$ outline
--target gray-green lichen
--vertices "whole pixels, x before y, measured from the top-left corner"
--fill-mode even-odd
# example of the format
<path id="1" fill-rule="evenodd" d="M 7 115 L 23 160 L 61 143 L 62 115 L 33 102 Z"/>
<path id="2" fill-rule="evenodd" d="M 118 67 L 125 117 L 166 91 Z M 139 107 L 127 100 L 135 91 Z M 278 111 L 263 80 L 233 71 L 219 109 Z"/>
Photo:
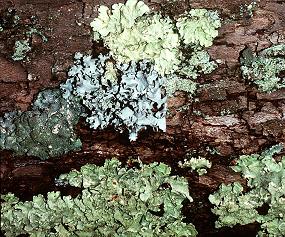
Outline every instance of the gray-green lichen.
<path id="1" fill-rule="evenodd" d="M 48 42 L 48 39 L 44 33 L 40 30 L 36 28 L 32 27 L 30 27 L 26 32 L 26 36 L 28 37 L 32 37 L 32 35 L 37 35 L 41 37 L 43 42 L 45 43 Z"/>
<path id="2" fill-rule="evenodd" d="M 240 16 L 243 17 L 252 17 L 254 12 L 257 8 L 258 6 L 258 2 L 259 4 L 260 0 L 253 0 L 252 2 L 248 4 L 244 4 L 240 6 Z"/>
<path id="3" fill-rule="evenodd" d="M 205 50 L 198 46 L 199 47 L 194 46 L 196 47 L 187 48 L 187 56 L 185 52 L 183 56 L 183 61 L 180 66 L 179 70 L 177 72 L 179 75 L 191 78 L 192 79 L 197 79 L 202 73 L 207 74 L 211 73 L 212 72 L 218 67 L 216 62 L 212 61 L 211 61 L 209 53 Z"/>
<path id="4" fill-rule="evenodd" d="M 234 171 L 241 172 L 242 176 L 247 179 L 247 186 L 250 188 L 246 191 L 241 184 L 237 182 L 228 185 L 222 184 L 217 192 L 209 196 L 210 202 L 216 206 L 212 210 L 214 214 L 218 215 L 218 220 L 216 223 L 216 227 L 228 226 L 231 227 L 237 224 L 245 225 L 250 223 L 257 222 L 261 224 L 261 229 L 258 233 L 258 236 L 280 237 L 284 236 L 285 230 L 285 156 L 278 161 L 273 158 L 273 155 L 280 153 L 282 149 L 282 145 L 276 145 L 260 154 L 246 155 L 241 156 L 238 160 L 236 166 L 232 167 Z M 264 213 L 258 211 L 266 206 L 268 206 L 268 211 Z"/>
<path id="5" fill-rule="evenodd" d="M 49 192 L 46 199 L 43 195 L 34 196 L 32 201 L 23 202 L 10 193 L 0 196 L 5 201 L 1 203 L 1 229 L 7 237 L 23 234 L 30 234 L 30 236 L 70 236 L 101 237 L 105 236 L 124 237 L 186 237 L 190 237 L 198 235 L 193 224 L 185 224 L 181 213 L 182 203 L 185 199 L 192 200 L 189 194 L 187 180 L 176 176 L 170 176 L 170 167 L 164 164 L 153 163 L 149 165 L 141 165 L 139 169 L 129 169 L 120 167 L 120 162 L 114 159 L 106 161 L 102 168 L 90 163 L 82 167 L 79 172 L 75 170 L 61 176 L 56 181 L 57 185 L 69 185 L 82 188 L 82 193 L 74 198 L 70 196 L 61 196 L 60 192 Z"/>
<path id="6" fill-rule="evenodd" d="M 32 50 L 32 38 L 31 40 L 32 35 L 38 35 L 42 38 L 43 42 L 47 42 L 47 37 L 38 29 L 32 26 L 23 23 L 23 21 L 19 21 L 22 19 L 17 15 L 16 14 L 16 10 L 11 8 L 9 8 L 6 12 L 2 12 L 1 14 L 0 21 L 0 32 L 5 30 L 9 30 L 13 27 L 13 32 L 17 34 L 18 35 L 22 35 L 21 37 L 17 39 L 14 43 L 13 53 L 10 57 L 15 61 L 20 61 L 25 59 L 30 51 Z M 33 17 L 31 17 L 31 22 L 33 22 Z"/>
<path id="7" fill-rule="evenodd" d="M 12 150 L 18 155 L 29 155 L 36 156 L 42 159 L 61 155 L 71 150 L 79 150 L 81 147 L 81 143 L 74 131 L 74 127 L 77 123 L 82 110 L 80 105 L 76 102 L 71 100 L 68 103 L 62 96 L 60 90 L 46 90 L 39 93 L 30 111 L 22 112 L 14 112 L 6 113 L 0 120 L 0 148 L 3 149 Z"/>
<path id="8" fill-rule="evenodd" d="M 166 92 L 168 96 L 172 96 L 176 91 L 182 91 L 186 92 L 191 96 L 195 94 L 197 87 L 197 83 L 196 83 L 189 79 L 185 79 L 181 78 L 174 74 L 172 75 L 170 75 L 166 78 L 165 85 Z"/>
<path id="9" fill-rule="evenodd" d="M 19 61 L 24 59 L 29 51 L 32 49 L 30 45 L 29 40 L 17 40 L 15 43 L 14 50 L 14 54 L 13 52 L 12 59 L 15 61 Z"/>
<path id="10" fill-rule="evenodd" d="M 189 159 L 190 158 L 184 159 L 183 163 L 182 161 L 180 161 L 178 162 L 178 166 L 182 168 L 192 168 L 190 169 L 197 172 L 199 176 L 203 175 L 207 173 L 207 169 L 212 167 L 212 163 L 208 160 L 205 158 L 201 157 L 195 158 L 196 157 L 192 157 Z"/>
<path id="11" fill-rule="evenodd" d="M 285 47 L 284 43 L 279 45 L 275 45 L 260 52 L 256 55 L 248 48 L 242 52 L 242 56 L 240 60 L 242 67 L 241 65 L 242 74 L 244 78 L 257 86 L 260 91 L 265 92 L 271 92 L 277 90 L 281 88 L 285 88 L 285 78 L 284 74 L 285 70 Z"/>

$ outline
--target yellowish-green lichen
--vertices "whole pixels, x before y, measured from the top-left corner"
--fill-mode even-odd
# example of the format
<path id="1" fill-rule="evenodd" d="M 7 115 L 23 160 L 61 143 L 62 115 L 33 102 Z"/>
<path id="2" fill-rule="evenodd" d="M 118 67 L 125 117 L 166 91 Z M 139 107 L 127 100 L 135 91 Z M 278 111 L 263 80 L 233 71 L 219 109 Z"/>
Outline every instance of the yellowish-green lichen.
<path id="1" fill-rule="evenodd" d="M 197 172 L 199 176 L 203 175 L 207 173 L 207 168 L 211 168 L 212 167 L 212 163 L 208 160 L 206 158 L 200 157 L 197 158 L 193 157 L 189 157 L 191 158 L 184 159 L 183 163 L 182 161 L 178 162 L 179 167 L 184 168 L 192 168 L 190 169 Z"/>
<path id="2" fill-rule="evenodd" d="M 159 13 L 151 13 L 147 5 L 141 1 L 133 0 L 129 0 L 124 4 L 114 4 L 111 9 L 105 6 L 99 7 L 99 16 L 91 23 L 94 33 L 94 40 L 102 39 L 107 47 L 109 48 L 112 56 L 117 60 L 124 63 L 146 59 L 153 62 L 157 71 L 163 75 L 178 72 L 181 67 L 185 69 L 185 64 L 181 65 L 182 61 L 186 61 L 186 64 L 191 65 L 191 60 L 195 60 L 194 55 L 197 50 L 192 48 L 188 49 L 193 52 L 192 59 L 185 58 L 182 53 L 183 46 L 181 42 L 187 43 L 189 47 L 199 47 L 210 46 L 213 40 L 217 35 L 218 31 L 216 30 L 220 25 L 220 20 L 216 12 L 203 9 L 194 9 L 177 20 L 177 25 L 175 20 L 172 20 L 168 17 L 164 17 Z M 200 60 L 202 55 L 204 67 L 199 72 L 205 70 L 205 73 L 210 73 L 210 69 L 214 70 L 213 64 L 209 63 L 206 68 L 205 60 L 209 61 L 209 57 L 206 52 L 202 54 L 201 47 L 197 55 Z M 195 36 L 192 40 L 187 39 L 189 32 Z M 190 77 L 197 77 L 196 72 L 186 76 Z M 196 65 L 188 67 L 188 72 Z"/>
<path id="3" fill-rule="evenodd" d="M 203 46 L 208 47 L 212 45 L 214 38 L 218 36 L 218 29 L 221 25 L 220 19 L 216 11 L 209 11 L 205 9 L 191 9 L 191 10 L 178 19 L 176 24 L 180 34 L 183 39 L 183 41 L 186 45 L 191 44 Z"/>

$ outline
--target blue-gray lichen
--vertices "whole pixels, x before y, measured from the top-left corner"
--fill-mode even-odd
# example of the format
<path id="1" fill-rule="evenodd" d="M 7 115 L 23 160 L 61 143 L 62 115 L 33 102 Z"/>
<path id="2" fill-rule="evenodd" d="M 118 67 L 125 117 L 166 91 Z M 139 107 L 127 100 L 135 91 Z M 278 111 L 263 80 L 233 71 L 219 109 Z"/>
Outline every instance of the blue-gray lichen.
<path id="1" fill-rule="evenodd" d="M 103 167 L 90 164 L 83 166 L 79 172 L 75 170 L 60 176 L 56 183 L 60 185 L 69 185 L 83 188 L 82 193 L 74 198 L 70 196 L 61 196 L 60 192 L 49 192 L 46 199 L 43 195 L 34 196 L 32 201 L 21 202 L 17 197 L 10 193 L 0 196 L 5 201 L 1 203 L 1 229 L 7 237 L 28 234 L 32 236 L 86 236 L 91 237 L 95 236 L 134 237 L 148 236 L 157 237 L 192 237 L 197 235 L 194 225 L 182 222 L 183 218 L 181 214 L 182 202 L 186 199 L 193 201 L 189 194 L 187 179 L 175 176 L 170 176 L 170 167 L 164 164 L 153 163 L 149 165 L 141 165 L 140 169 L 128 169 L 120 167 L 120 162 L 114 159 L 106 161 Z"/>
<path id="2" fill-rule="evenodd" d="M 282 145 L 277 145 L 260 154 L 246 155 L 241 156 L 238 160 L 236 166 L 232 167 L 234 171 L 239 172 L 247 179 L 247 184 L 250 189 L 249 191 L 245 192 L 241 184 L 237 182 L 228 185 L 222 184 L 217 192 L 209 196 L 210 202 L 216 206 L 212 209 L 213 213 L 219 216 L 216 223 L 216 227 L 228 226 L 231 227 L 237 224 L 245 225 L 250 223 L 257 222 L 261 224 L 261 229 L 258 234 L 260 236 L 279 237 L 284 236 L 285 230 L 285 156 L 278 162 L 273 158 L 273 154 L 280 153 L 282 149 Z M 258 211 L 261 208 L 265 206 L 266 204 L 269 208 L 267 212 L 263 214 Z"/>
<path id="3" fill-rule="evenodd" d="M 243 77 L 247 80 L 253 83 L 257 86 L 260 91 L 267 92 L 271 92 L 277 90 L 281 88 L 285 88 L 285 77 L 282 73 L 284 74 L 285 70 L 285 47 L 284 43 L 279 45 L 275 45 L 267 49 L 263 50 L 256 55 L 254 55 L 252 51 L 248 48 L 242 52 L 241 63 L 241 68 Z"/>
<path id="4" fill-rule="evenodd" d="M 87 118 L 87 122 L 89 123 L 91 128 L 104 128 L 111 124 L 122 131 L 124 128 L 128 128 L 130 140 L 136 140 L 138 131 L 148 126 L 166 131 L 166 98 L 163 94 L 162 87 L 165 79 L 159 75 L 148 61 L 133 62 L 126 64 L 114 63 L 110 60 L 110 56 L 99 55 L 97 59 L 92 59 L 91 56 L 84 56 L 77 53 L 75 59 L 75 63 L 70 70 L 68 74 L 69 78 L 65 84 L 60 87 L 64 90 L 65 99 L 73 95 L 81 100 L 83 104 L 90 112 Z"/>
<path id="5" fill-rule="evenodd" d="M 77 150 L 81 148 L 81 143 L 74 131 L 74 127 L 78 121 L 82 110 L 80 105 L 72 99 L 68 103 L 62 96 L 60 90 L 46 90 L 39 93 L 30 111 L 22 112 L 14 112 L 6 113 L 0 120 L 0 148 L 3 149 L 13 150 L 18 155 L 29 155 L 36 156 L 42 159 L 61 155 L 71 150 Z"/>

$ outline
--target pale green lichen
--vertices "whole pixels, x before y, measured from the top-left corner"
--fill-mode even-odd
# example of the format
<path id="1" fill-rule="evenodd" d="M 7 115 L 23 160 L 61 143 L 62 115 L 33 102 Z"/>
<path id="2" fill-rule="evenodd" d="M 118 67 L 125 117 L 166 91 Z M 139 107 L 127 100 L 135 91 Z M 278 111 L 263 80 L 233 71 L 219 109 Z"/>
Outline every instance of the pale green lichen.
<path id="1" fill-rule="evenodd" d="M 82 188 L 82 193 L 74 198 L 70 196 L 61 196 L 60 192 L 49 192 L 46 199 L 43 195 L 34 196 L 32 201 L 22 202 L 12 194 L 2 195 L 1 212 L 1 229 L 7 237 L 12 237 L 22 234 L 30 234 L 30 236 L 76 236 L 101 237 L 105 236 L 124 237 L 172 237 L 190 237 L 198 235 L 193 224 L 185 224 L 181 213 L 182 203 L 185 199 L 192 200 L 189 194 L 187 180 L 176 176 L 170 176 L 170 167 L 164 164 L 153 163 L 149 165 L 143 165 L 138 169 L 121 168 L 119 160 L 107 160 L 102 168 L 92 164 L 84 165 L 79 172 L 75 170 L 63 175 L 56 181 L 57 185 L 69 185 Z"/>
<path id="2" fill-rule="evenodd" d="M 137 61 L 145 59 L 149 60 L 153 62 L 157 71 L 163 75 L 173 73 L 177 71 L 181 68 L 181 62 L 185 59 L 182 53 L 182 46 L 183 36 L 187 42 L 188 31 L 193 30 L 195 39 L 190 46 L 208 46 L 212 43 L 213 39 L 217 33 L 216 29 L 220 24 L 219 18 L 216 12 L 199 9 L 191 10 L 191 14 L 184 14 L 178 23 L 178 29 L 175 21 L 158 13 L 150 13 L 148 6 L 141 1 L 133 0 L 129 0 L 124 4 L 114 4 L 111 10 L 105 6 L 99 7 L 99 16 L 91 23 L 94 33 L 94 40 L 102 39 L 107 47 L 109 48 L 112 56 L 117 60 L 121 62 Z M 192 62 L 186 58 L 185 63 L 190 66 L 188 73 L 191 69 L 191 63 L 195 63 L 192 68 L 198 63 Z M 214 70 L 211 63 L 207 67 L 205 73 L 209 73 L 211 68 Z M 208 56 L 203 55 L 203 60 L 200 64 L 205 64 L 205 60 L 209 60 Z M 209 28 L 205 29 L 205 24 L 210 24 Z M 187 77 L 192 77 L 192 71 Z M 197 50 L 190 49 L 192 52 Z M 199 71 L 203 71 L 204 67 Z M 197 77 L 195 73 L 193 77 Z M 192 60 L 195 60 L 193 55 Z"/>
<path id="3" fill-rule="evenodd" d="M 160 15 L 155 15 L 140 17 L 149 11 L 149 9 L 142 1 L 130 0 L 123 4 L 114 4 L 111 12 L 103 5 L 99 10 L 99 17 L 94 20 L 91 24 L 95 33 L 97 33 L 95 39 L 98 39 L 98 33 L 103 38 L 105 43 L 111 51 L 113 57 L 120 62 L 138 61 L 144 59 L 153 60 L 155 64 L 155 69 L 163 74 L 168 74 L 177 69 L 180 62 L 179 58 L 181 53 L 178 48 L 179 47 L 178 34 L 174 33 L 172 21 L 168 18 L 163 19 Z"/>
<path id="4" fill-rule="evenodd" d="M 221 26 L 221 22 L 217 12 L 213 11 L 209 11 L 205 9 L 191 9 L 191 10 L 178 19 L 176 24 L 180 34 L 183 39 L 183 41 L 186 45 L 191 44 L 203 46 L 208 47 L 212 45 L 214 38 L 218 36 L 218 31 L 217 29 Z"/>
<path id="5" fill-rule="evenodd" d="M 137 19 L 146 13 L 150 11 L 149 7 L 142 1 L 130 0 L 124 4 L 120 3 L 112 5 L 112 10 L 105 6 L 101 5 L 98 10 L 99 14 L 97 18 L 91 23 L 91 27 L 94 28 L 94 39 L 97 40 L 106 37 L 111 33 L 115 34 L 123 32 L 125 28 L 131 28 L 134 26 Z"/>
<path id="6" fill-rule="evenodd" d="M 285 88 L 285 79 L 284 75 L 285 69 L 285 44 L 276 45 L 264 50 L 263 50 L 256 55 L 248 48 L 242 52 L 242 56 L 240 60 L 242 66 L 241 67 L 243 78 L 253 83 L 257 86 L 260 91 L 265 92 L 271 92 L 277 90 L 281 88 Z"/>
<path id="7" fill-rule="evenodd" d="M 233 167 L 233 171 L 240 172 L 247 180 L 247 184 L 250 189 L 246 192 L 240 183 L 236 182 L 229 185 L 222 184 L 217 192 L 209 196 L 210 202 L 216 206 L 212 209 L 213 213 L 219 216 L 216 223 L 216 227 L 228 226 L 231 227 L 237 224 L 245 225 L 250 223 L 257 222 L 261 224 L 261 229 L 258 233 L 258 236 L 280 237 L 284 236 L 285 230 L 285 156 L 278 162 L 273 157 L 274 154 L 280 153 L 282 149 L 282 145 L 277 145 L 260 154 L 246 155 L 241 156 L 238 160 L 237 165 Z M 269 208 L 266 213 L 259 212 L 266 204 Z"/>
<path id="8" fill-rule="evenodd" d="M 12 55 L 12 59 L 15 61 L 19 61 L 24 59 L 29 51 L 31 51 L 31 47 L 29 41 L 30 40 L 19 40 L 15 42 L 14 50 L 14 54 Z"/>
<path id="9" fill-rule="evenodd" d="M 206 158 L 200 157 L 196 158 L 192 157 L 189 159 L 190 158 L 184 159 L 183 163 L 182 161 L 180 161 L 178 162 L 178 166 L 181 168 L 192 168 L 190 169 L 197 172 L 199 176 L 203 175 L 207 173 L 207 169 L 212 167 L 212 163 L 208 160 Z"/>

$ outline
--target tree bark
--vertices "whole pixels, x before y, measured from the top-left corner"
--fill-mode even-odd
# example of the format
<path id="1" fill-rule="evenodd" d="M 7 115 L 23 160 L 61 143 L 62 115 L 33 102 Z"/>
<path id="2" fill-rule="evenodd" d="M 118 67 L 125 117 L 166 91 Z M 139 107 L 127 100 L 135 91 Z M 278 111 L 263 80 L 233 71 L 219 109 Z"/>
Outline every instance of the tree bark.
<path id="1" fill-rule="evenodd" d="M 275 43 L 285 43 L 285 1 L 261 0 L 252 16 L 244 14 L 240 16 L 240 6 L 251 1 L 211 0 L 176 1 L 150 0 L 145 2 L 155 10 L 159 10 L 173 17 L 191 8 L 204 8 L 217 10 L 223 20 L 223 24 L 213 45 L 208 50 L 212 58 L 219 61 L 219 68 L 209 75 L 201 76 L 198 80 L 200 86 L 197 97 L 190 99 L 185 93 L 176 92 L 174 97 L 168 100 L 169 114 L 167 118 L 167 133 L 153 131 L 150 129 L 140 132 L 137 142 L 129 142 L 127 133 L 120 133 L 111 128 L 103 130 L 91 130 L 82 119 L 77 127 L 77 133 L 83 143 L 83 150 L 42 162 L 37 158 L 25 156 L 15 157 L 11 151 L 0 151 L 1 167 L 0 173 L 1 183 L 1 193 L 12 192 L 24 200 L 30 200 L 33 195 L 58 189 L 53 184 L 55 176 L 88 163 L 103 164 L 104 160 L 115 156 L 125 163 L 131 158 L 139 158 L 145 163 L 157 161 L 169 164 L 173 170 L 173 174 L 185 175 L 189 182 L 190 192 L 194 199 L 194 203 L 186 203 L 183 210 L 187 220 L 195 225 L 200 236 L 255 236 L 258 226 L 254 224 L 230 229 L 225 228 L 218 230 L 214 228 L 215 217 L 210 213 L 211 206 L 207 199 L 210 193 L 214 192 L 221 183 L 230 183 L 236 181 L 246 182 L 229 168 L 232 161 L 240 155 L 259 152 L 264 148 L 279 143 L 285 144 L 285 88 L 269 94 L 259 92 L 255 87 L 242 79 L 239 61 L 240 52 L 247 46 L 256 51 L 266 48 Z M 95 0 L 14 0 L 8 1 L 0 0 L 0 19 L 7 21 L 8 28 L 0 33 L 0 116 L 9 111 L 19 110 L 24 111 L 28 109 L 37 93 L 46 88 L 55 88 L 67 78 L 66 72 L 73 62 L 74 52 L 95 53 L 102 49 L 91 41 L 89 24 L 97 15 L 98 5 L 111 5 L 120 1 L 112 0 L 101 1 Z M 14 43 L 23 36 L 25 30 L 30 26 L 38 29 L 49 39 L 46 43 L 40 35 L 32 36 L 32 51 L 28 53 L 29 60 L 15 62 L 11 60 Z M 213 162 L 213 166 L 206 175 L 200 177 L 195 173 L 178 168 L 177 164 L 188 152 L 205 157 Z M 21 18 L 16 26 L 9 27 L 9 9 Z"/>

